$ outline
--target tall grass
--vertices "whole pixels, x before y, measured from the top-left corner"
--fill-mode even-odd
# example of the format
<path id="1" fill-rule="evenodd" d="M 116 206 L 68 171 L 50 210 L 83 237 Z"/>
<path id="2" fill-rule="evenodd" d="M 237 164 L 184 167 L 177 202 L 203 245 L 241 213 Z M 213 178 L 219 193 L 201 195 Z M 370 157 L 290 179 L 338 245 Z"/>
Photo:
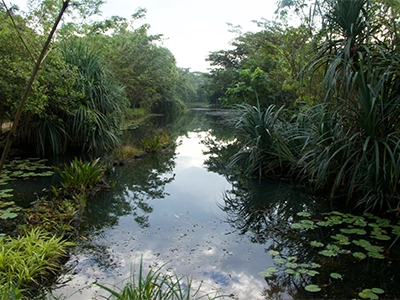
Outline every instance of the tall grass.
<path id="1" fill-rule="evenodd" d="M 43 279 L 59 270 L 59 259 L 67 255 L 67 247 L 72 246 L 72 242 L 62 241 L 61 237 L 58 238 L 50 235 L 39 228 L 36 228 L 29 231 L 24 235 L 17 238 L 5 237 L 0 238 L 0 287 L 1 299 L 9 299 L 10 295 L 21 294 L 29 295 L 29 292 L 36 292 L 41 286 Z"/>
<path id="2" fill-rule="evenodd" d="M 100 157 L 90 162 L 84 162 L 76 157 L 69 165 L 65 164 L 63 169 L 56 167 L 53 168 L 59 173 L 62 178 L 61 184 L 65 191 L 73 192 L 75 194 L 83 194 L 84 196 L 99 183 L 105 172 L 105 168 L 100 162 Z"/>
<path id="3" fill-rule="evenodd" d="M 68 131 L 72 139 L 72 146 L 86 151 L 94 152 L 111 151 L 119 142 L 118 133 L 123 110 L 127 104 L 126 100 L 123 96 L 123 88 L 116 82 L 111 74 L 105 67 L 101 57 L 100 52 L 89 47 L 88 43 L 81 40 L 74 40 L 67 44 L 64 44 L 63 53 L 65 60 L 72 66 L 76 68 L 80 76 L 75 85 L 75 89 L 81 92 L 81 97 L 76 100 L 76 105 L 66 120 L 68 127 Z"/>
<path id="4" fill-rule="evenodd" d="M 201 291 L 201 283 L 196 286 L 192 279 L 186 276 L 168 275 L 162 273 L 162 269 L 165 265 L 155 270 L 150 269 L 146 276 L 143 267 L 143 261 L 141 260 L 139 267 L 139 272 L 136 277 L 133 273 L 131 277 L 117 285 L 107 285 L 96 284 L 102 289 L 110 293 L 110 297 L 102 296 L 102 298 L 107 299 L 134 300 L 179 300 L 202 299 L 216 299 L 224 296 L 219 296 Z M 122 287 L 117 287 L 122 284 Z"/>
<path id="5" fill-rule="evenodd" d="M 235 107 L 239 110 L 239 115 L 234 126 L 237 137 L 240 141 L 241 145 L 241 150 L 232 157 L 229 164 L 231 168 L 235 165 L 240 165 L 243 169 L 245 174 L 250 176 L 256 173 L 259 178 L 263 176 L 263 173 L 268 173 L 281 172 L 285 165 L 293 163 L 293 155 L 284 138 L 280 133 L 283 125 L 279 118 L 282 108 L 275 111 L 275 105 L 269 106 L 266 110 L 262 110 L 259 106 L 253 106 L 246 104 L 242 104 Z"/>

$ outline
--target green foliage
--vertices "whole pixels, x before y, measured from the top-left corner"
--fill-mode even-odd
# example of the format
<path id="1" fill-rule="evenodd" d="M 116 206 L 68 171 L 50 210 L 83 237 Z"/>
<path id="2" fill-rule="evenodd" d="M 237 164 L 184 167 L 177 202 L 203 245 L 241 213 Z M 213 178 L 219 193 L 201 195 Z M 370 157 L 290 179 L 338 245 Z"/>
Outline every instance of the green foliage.
<path id="1" fill-rule="evenodd" d="M 68 165 L 64 165 L 63 169 L 56 167 L 53 168 L 61 175 L 63 181 L 60 183 L 64 190 L 73 192 L 75 194 L 81 194 L 85 195 L 99 183 L 101 179 L 104 175 L 105 169 L 100 163 L 100 157 L 90 162 L 84 162 L 75 157 L 73 161 Z"/>
<path id="2" fill-rule="evenodd" d="M 361 216 L 334 211 L 322 214 L 322 217 L 315 218 L 307 213 L 302 213 L 298 214 L 301 219 L 292 224 L 292 229 L 296 235 L 302 234 L 306 231 L 314 231 L 321 240 L 325 236 L 331 236 L 324 240 L 325 244 L 318 240 L 311 241 L 310 246 L 318 248 L 316 254 L 310 258 L 305 256 L 306 262 L 304 262 L 297 256 L 290 256 L 290 252 L 285 254 L 275 250 L 270 250 L 268 253 L 273 257 L 273 261 L 276 266 L 268 268 L 260 273 L 260 275 L 275 280 L 282 271 L 287 275 L 292 276 L 294 280 L 299 280 L 307 292 L 318 292 L 327 287 L 327 285 L 321 283 L 321 280 L 345 280 L 347 275 L 339 271 L 344 270 L 340 264 L 346 263 L 359 264 L 364 260 L 380 260 L 388 258 L 390 247 L 387 241 L 392 240 L 400 228 L 398 224 L 393 224 L 389 220 L 380 218 L 367 213 Z M 358 295 L 364 299 L 378 299 L 378 294 L 384 294 L 383 290 L 379 288 L 365 289 Z M 380 241 L 374 238 L 377 232 L 389 238 Z M 324 277 L 324 272 L 328 265 L 334 272 L 330 271 L 329 278 Z M 309 278 L 319 278 L 318 285 Z M 365 231 L 362 235 L 365 238 L 359 238 L 360 234 L 360 230 Z M 337 264 L 330 264 L 333 258 L 339 263 Z"/>
<path id="3" fill-rule="evenodd" d="M 122 114 L 125 104 L 125 100 L 122 95 L 123 91 L 122 87 L 113 80 L 112 76 L 107 70 L 102 62 L 99 51 L 91 49 L 87 42 L 80 40 L 76 40 L 63 45 L 63 54 L 67 62 L 72 66 L 76 67 L 80 76 L 74 88 L 82 92 L 82 96 L 76 99 L 71 113 L 67 116 L 66 121 L 68 125 L 68 132 L 72 139 L 72 147 L 88 151 L 99 153 L 112 150 L 119 142 L 117 135 L 119 128 Z"/>
<path id="4" fill-rule="evenodd" d="M 314 193 L 318 192 L 335 201 L 346 200 L 349 205 L 362 207 L 366 210 L 399 213 L 400 147 L 400 117 L 399 60 L 396 46 L 398 30 L 395 17 L 386 4 L 379 1 L 358 0 L 344 1 L 316 1 L 311 10 L 313 20 L 307 19 L 298 29 L 290 28 L 283 30 L 279 25 L 268 23 L 258 23 L 266 29 L 259 33 L 241 35 L 234 44 L 236 48 L 232 51 L 213 53 L 210 58 L 214 65 L 221 67 L 212 72 L 212 76 L 226 79 L 227 84 L 219 97 L 233 103 L 257 100 L 267 108 L 259 108 L 236 117 L 236 133 L 241 150 L 230 161 L 241 166 L 244 174 L 249 175 L 256 171 L 259 176 L 275 177 L 276 166 L 282 167 L 286 177 L 290 177 L 305 185 Z M 281 109 L 277 121 L 272 122 L 254 115 L 269 115 L 271 108 L 264 104 L 284 98 L 285 107 Z M 307 5 L 302 1 L 292 1 L 290 5 L 282 2 L 283 7 L 294 5 L 299 12 Z M 291 55 L 278 46 L 287 45 L 295 54 Z M 389 15 L 377 17 L 378 11 L 385 11 Z M 321 28 L 312 28 L 308 25 L 321 23 Z M 264 83 L 257 81 L 261 77 L 255 74 L 263 74 Z M 279 70 L 285 71 L 283 76 L 279 75 Z M 305 82 L 310 88 L 308 92 L 305 88 Z M 274 91 L 274 87 L 279 87 L 280 91 Z M 398 6 L 394 5 L 394 10 L 399 10 Z"/>
<path id="5" fill-rule="evenodd" d="M 45 165 L 46 159 L 32 158 L 24 159 L 16 158 L 5 165 L 0 176 L 0 186 L 7 185 L 9 181 L 18 179 L 22 179 L 26 180 L 30 178 L 36 177 L 47 176 L 52 176 L 54 173 L 51 168 Z M 0 188 L 0 200 L 2 199 L 9 198 L 13 196 L 13 189 L 7 188 Z"/>
<path id="6" fill-rule="evenodd" d="M 162 273 L 162 269 L 165 265 L 155 270 L 150 269 L 146 276 L 143 267 L 143 261 L 141 260 L 138 274 L 132 274 L 131 277 L 121 283 L 122 288 L 115 286 L 108 286 L 97 284 L 102 289 L 110 293 L 110 297 L 101 297 L 107 299 L 135 300 L 138 299 L 155 299 L 164 300 L 173 299 L 184 300 L 205 298 L 210 299 L 215 299 L 223 296 L 214 296 L 210 293 L 205 293 L 201 291 L 201 283 L 197 285 L 192 279 L 185 276 L 181 277 L 175 274 L 171 276 Z"/>
<path id="7" fill-rule="evenodd" d="M 274 105 L 269 106 L 264 112 L 260 107 L 251 106 L 247 104 L 243 104 L 238 106 L 240 110 L 240 114 L 235 125 L 235 131 L 241 142 L 241 150 L 231 158 L 230 165 L 232 167 L 237 164 L 243 167 L 244 174 L 251 176 L 255 173 L 260 177 L 267 172 L 274 174 L 275 171 L 280 173 L 285 166 L 293 161 L 293 156 L 284 139 L 279 133 L 280 128 L 283 126 L 279 118 L 282 108 L 276 111 Z"/>
<path id="8" fill-rule="evenodd" d="M 15 287 L 18 287 L 19 292 L 27 293 L 40 287 L 43 277 L 56 272 L 59 268 L 59 260 L 67 254 L 66 250 L 73 244 L 63 240 L 54 236 L 50 236 L 42 230 L 36 228 L 17 238 L 4 237 L 0 238 L 0 289 L 3 299 L 9 299 L 8 294 L 16 291 Z"/>
<path id="9" fill-rule="evenodd" d="M 165 134 L 157 135 L 156 135 L 150 138 L 143 139 L 141 142 L 143 147 L 145 151 L 150 152 L 156 152 L 160 150 L 166 146 L 169 142 L 169 138 L 167 134 L 163 133 Z"/>

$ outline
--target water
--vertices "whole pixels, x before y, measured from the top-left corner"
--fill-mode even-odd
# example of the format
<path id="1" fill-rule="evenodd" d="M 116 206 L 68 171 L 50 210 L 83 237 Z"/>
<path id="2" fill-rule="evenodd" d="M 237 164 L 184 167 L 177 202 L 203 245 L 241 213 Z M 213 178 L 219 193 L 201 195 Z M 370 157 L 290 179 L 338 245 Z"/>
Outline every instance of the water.
<path id="1" fill-rule="evenodd" d="M 275 264 L 267 250 L 278 249 L 281 253 L 296 254 L 298 261 L 311 262 L 316 252 L 310 247 L 308 238 L 289 229 L 298 211 L 308 211 L 314 214 L 325 208 L 317 207 L 320 202 L 285 183 L 248 181 L 232 176 L 225 177 L 225 160 L 233 149 L 228 145 L 233 138 L 231 128 L 220 123 L 222 115 L 215 111 L 194 111 L 169 126 L 168 130 L 176 141 L 176 145 L 160 154 L 152 155 L 117 168 L 115 173 L 116 187 L 100 195 L 88 204 L 77 245 L 67 265 L 68 271 L 60 280 L 65 282 L 52 292 L 57 296 L 65 295 L 69 299 L 91 299 L 108 294 L 91 283 L 96 282 L 103 284 L 117 284 L 137 270 L 141 259 L 145 270 L 161 268 L 165 273 L 191 276 L 198 283 L 202 282 L 202 289 L 207 292 L 225 294 L 237 299 L 265 299 L 312 298 L 312 294 L 305 292 L 303 286 L 311 281 L 298 284 L 283 273 L 273 280 L 265 279 L 257 273 Z M 397 264 L 396 268 L 391 267 L 392 280 L 399 269 Z M 356 288 L 363 283 L 355 282 Z M 360 275 L 361 282 L 366 281 Z M 324 298 L 331 298 L 331 293 Z"/>

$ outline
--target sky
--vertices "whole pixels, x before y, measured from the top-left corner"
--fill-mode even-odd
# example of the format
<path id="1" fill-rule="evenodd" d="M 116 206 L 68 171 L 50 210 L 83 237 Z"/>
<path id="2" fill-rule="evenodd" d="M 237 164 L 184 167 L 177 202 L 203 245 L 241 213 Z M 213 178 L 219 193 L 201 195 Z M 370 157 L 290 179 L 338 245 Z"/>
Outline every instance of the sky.
<path id="1" fill-rule="evenodd" d="M 276 0 L 160 0 L 109 0 L 100 7 L 103 18 L 116 15 L 128 18 L 140 7 L 147 9 L 145 22 L 151 25 L 149 34 L 163 34 L 164 40 L 163 45 L 171 51 L 177 60 L 177 67 L 188 68 L 192 71 L 206 72 L 210 65 L 205 60 L 210 52 L 229 48 L 229 43 L 236 35 L 230 32 L 227 23 L 242 26 L 242 32 L 259 30 L 251 20 L 273 19 L 276 8 Z M 5 3 L 13 3 L 24 9 L 26 0 L 10 0 Z"/>

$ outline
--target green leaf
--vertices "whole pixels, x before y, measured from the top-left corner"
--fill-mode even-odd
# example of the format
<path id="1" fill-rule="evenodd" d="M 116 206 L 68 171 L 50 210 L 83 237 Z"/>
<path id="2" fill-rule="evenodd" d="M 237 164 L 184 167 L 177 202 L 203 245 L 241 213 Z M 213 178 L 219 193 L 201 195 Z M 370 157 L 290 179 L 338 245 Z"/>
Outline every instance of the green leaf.
<path id="1" fill-rule="evenodd" d="M 379 299 L 379 297 L 369 289 L 365 289 L 361 292 L 357 294 L 363 299 Z"/>
<path id="2" fill-rule="evenodd" d="M 338 279 L 342 278 L 342 275 L 338 273 L 330 273 L 330 277 L 334 279 Z"/>
<path id="3" fill-rule="evenodd" d="M 304 217 L 309 217 L 312 215 L 310 213 L 306 212 L 299 212 L 298 211 L 297 216 Z"/>
<path id="4" fill-rule="evenodd" d="M 381 234 L 376 234 L 378 235 L 371 235 L 371 237 L 379 240 L 390 240 L 391 238 L 389 236 Z"/>
<path id="5" fill-rule="evenodd" d="M 379 288 L 372 288 L 371 291 L 376 294 L 384 294 L 385 292 L 385 291 Z"/>
<path id="6" fill-rule="evenodd" d="M 293 269 L 298 267 L 298 264 L 293 262 L 289 262 L 284 265 L 288 268 L 293 268 Z"/>
<path id="7" fill-rule="evenodd" d="M 274 250 L 269 250 L 268 253 L 273 256 L 279 255 L 280 253 L 278 251 Z"/>
<path id="8" fill-rule="evenodd" d="M 329 257 L 333 257 L 338 255 L 336 251 L 330 250 L 321 250 L 323 251 L 319 251 L 318 253 L 325 256 Z"/>
<path id="9" fill-rule="evenodd" d="M 307 270 L 306 274 L 310 276 L 314 276 L 320 274 L 318 271 L 312 270 Z"/>
<path id="10" fill-rule="evenodd" d="M 296 274 L 296 271 L 292 269 L 289 268 L 284 271 L 284 272 L 290 275 L 292 275 Z"/>
<path id="11" fill-rule="evenodd" d="M 310 244 L 311 246 L 316 247 L 323 247 L 324 245 L 324 244 L 318 241 L 311 241 Z"/>
<path id="12" fill-rule="evenodd" d="M 360 252 L 355 252 L 354 254 L 353 252 L 353 257 L 357 258 L 361 260 L 366 258 L 367 257 L 364 253 Z"/>
<path id="13" fill-rule="evenodd" d="M 260 272 L 259 271 L 259 275 L 260 275 L 264 277 L 270 277 L 275 273 L 279 271 L 280 270 L 276 267 L 268 267 L 268 268 Z"/>
<path id="14" fill-rule="evenodd" d="M 277 265 L 282 264 L 283 264 L 287 261 L 283 258 L 278 257 L 273 259 L 274 263 L 279 264 Z"/>
<path id="15" fill-rule="evenodd" d="M 312 284 L 308 285 L 305 288 L 306 291 L 311 292 L 318 292 L 322 289 L 317 285 Z"/>

